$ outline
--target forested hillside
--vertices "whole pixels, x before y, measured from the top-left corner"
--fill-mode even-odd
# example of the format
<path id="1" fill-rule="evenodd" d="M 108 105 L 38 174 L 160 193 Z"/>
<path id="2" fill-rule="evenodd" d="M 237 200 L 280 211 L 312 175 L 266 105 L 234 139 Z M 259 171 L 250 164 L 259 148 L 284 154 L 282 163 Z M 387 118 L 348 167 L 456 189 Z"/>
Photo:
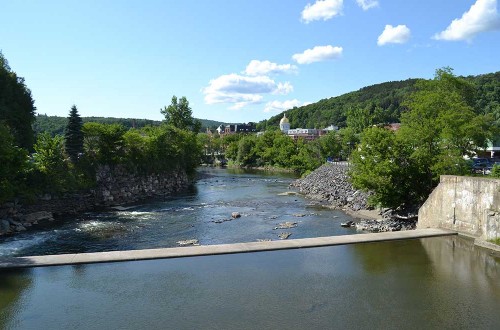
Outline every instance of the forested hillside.
<path id="1" fill-rule="evenodd" d="M 312 104 L 287 110 L 287 114 L 292 128 L 300 127 L 305 128 L 323 128 L 333 124 L 341 127 L 352 126 L 347 124 L 349 115 L 366 118 L 370 117 L 374 123 L 382 123 L 399 122 L 401 114 L 406 110 L 403 104 L 404 99 L 411 93 L 415 91 L 415 83 L 420 79 L 407 79 L 409 80 L 388 82 L 365 87 L 359 90 L 339 96 L 321 100 Z M 474 96 L 476 112 L 486 114 L 491 113 L 500 124 L 500 72 L 481 75 L 464 77 L 469 82 L 475 86 L 476 92 Z M 278 126 L 279 121 L 284 115 L 281 113 L 259 123 L 258 128 L 263 131 L 268 126 Z"/>
<path id="2" fill-rule="evenodd" d="M 35 118 L 35 122 L 33 124 L 33 129 L 36 134 L 47 132 L 52 136 L 64 134 L 64 130 L 68 122 L 67 117 L 52 116 L 42 115 L 38 114 Z M 158 121 L 146 119 L 120 118 L 102 117 L 82 117 L 83 123 L 94 122 L 104 124 L 119 124 L 127 129 L 134 128 L 142 128 L 146 126 L 156 126 L 160 125 L 161 121 Z M 202 132 L 208 127 L 213 129 L 224 123 L 221 122 L 203 119 L 200 119 L 202 126 Z"/>

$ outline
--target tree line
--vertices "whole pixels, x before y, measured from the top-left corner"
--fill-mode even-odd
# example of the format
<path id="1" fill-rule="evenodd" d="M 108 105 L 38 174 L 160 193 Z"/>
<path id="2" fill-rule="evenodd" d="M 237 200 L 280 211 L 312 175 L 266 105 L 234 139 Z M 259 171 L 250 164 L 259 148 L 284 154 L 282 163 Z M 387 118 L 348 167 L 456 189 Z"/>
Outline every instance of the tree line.
<path id="1" fill-rule="evenodd" d="M 176 170 L 183 170 L 189 175 L 193 175 L 200 161 L 201 147 L 196 135 L 201 123 L 193 118 L 189 103 L 185 97 L 178 99 L 174 96 L 170 105 L 165 107 L 160 112 L 165 115 L 166 120 L 159 125 L 152 125 L 139 128 L 128 128 L 121 124 L 113 123 L 83 122 L 75 105 L 70 109 L 63 134 L 52 134 L 48 132 L 40 132 L 36 137 L 32 127 L 35 117 L 34 101 L 23 79 L 13 72 L 4 56 L 0 52 L 0 164 L 0 204 L 18 197 L 32 199 L 41 194 L 48 193 L 60 194 L 90 188 L 96 184 L 96 171 L 101 166 L 125 166 L 130 172 L 139 174 L 166 173 Z"/>
<path id="2" fill-rule="evenodd" d="M 33 123 L 33 128 L 35 136 L 41 133 L 46 132 L 53 136 L 58 135 L 64 135 L 67 123 L 67 117 L 57 116 L 51 116 L 44 114 L 37 114 Z M 162 121 L 146 119 L 126 118 L 100 117 L 82 117 L 83 123 L 92 122 L 107 124 L 119 124 L 128 129 L 136 128 L 139 129 L 148 126 L 158 126 L 162 124 Z M 203 131 L 207 128 L 214 129 L 225 123 L 204 119 L 198 119 L 201 123 L 201 131 Z"/>
<path id="3" fill-rule="evenodd" d="M 216 135 L 199 134 L 200 143 L 205 146 L 205 153 L 215 155 L 223 152 L 232 165 L 242 167 L 260 167 L 292 170 L 300 175 L 305 175 L 320 166 L 328 157 L 345 160 L 358 140 L 357 135 L 349 128 L 330 132 L 313 141 L 306 141 L 302 139 L 294 140 L 276 128 L 270 128 L 261 135 L 253 134 L 234 134 L 222 136 Z"/>

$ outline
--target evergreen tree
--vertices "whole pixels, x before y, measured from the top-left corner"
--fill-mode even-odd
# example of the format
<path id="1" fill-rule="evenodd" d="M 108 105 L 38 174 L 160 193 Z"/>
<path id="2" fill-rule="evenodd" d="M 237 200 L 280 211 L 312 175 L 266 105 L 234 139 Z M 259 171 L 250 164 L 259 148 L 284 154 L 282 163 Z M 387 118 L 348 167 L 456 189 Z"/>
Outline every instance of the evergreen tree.
<path id="1" fill-rule="evenodd" d="M 78 155 L 83 152 L 83 146 L 84 138 L 82 130 L 83 123 L 81 118 L 78 112 L 76 105 L 73 105 L 71 108 L 65 132 L 65 149 L 72 162 L 76 162 L 78 159 Z"/>

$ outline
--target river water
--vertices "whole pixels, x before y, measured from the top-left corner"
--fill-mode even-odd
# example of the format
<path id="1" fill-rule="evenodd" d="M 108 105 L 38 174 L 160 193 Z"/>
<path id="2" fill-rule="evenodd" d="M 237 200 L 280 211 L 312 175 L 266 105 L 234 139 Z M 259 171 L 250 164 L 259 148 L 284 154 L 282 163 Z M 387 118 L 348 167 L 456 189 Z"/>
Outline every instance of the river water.
<path id="1" fill-rule="evenodd" d="M 310 205 L 310 201 L 299 195 L 284 195 L 291 192 L 287 187 L 296 177 L 289 175 L 252 171 L 217 169 L 200 169 L 201 178 L 191 190 L 180 195 L 153 200 L 136 205 L 128 205 L 125 211 L 91 212 L 58 221 L 38 230 L 0 239 L 0 256 L 15 256 L 91 252 L 169 247 L 178 246 L 177 241 L 196 239 L 203 245 L 248 242 L 263 239 L 277 240 L 280 233 L 287 232 L 292 234 L 289 238 L 299 238 L 353 234 L 355 230 L 342 228 L 339 223 L 352 219 L 345 213 Z M 282 222 L 296 222 L 298 227 L 280 230 L 274 229 Z M 230 221 L 232 212 L 240 212 L 241 218 Z"/>
<path id="2" fill-rule="evenodd" d="M 500 329 L 500 255 L 474 246 L 471 240 L 455 237 L 446 237 L 255 253 L 71 266 L 47 267 L 19 270 L 0 270 L 0 329 L 307 329 Z M 0 247 L 10 246 L 10 254 L 29 254 L 33 251 L 88 251 L 165 246 L 174 246 L 179 239 L 199 239 L 201 244 L 228 243 L 266 238 L 277 239 L 276 224 L 285 221 L 298 222 L 298 226 L 289 230 L 294 238 L 317 236 L 352 234 L 356 232 L 338 226 L 348 217 L 339 212 L 309 207 L 307 201 L 298 196 L 282 196 L 292 178 L 208 169 L 207 177 L 199 181 L 195 190 L 185 195 L 133 207 L 125 212 L 90 213 L 57 225 L 57 233 L 47 228 L 48 237 L 29 245 L 30 234 L 21 239 L 5 240 Z M 242 218 L 217 224 L 211 221 L 229 218 L 232 211 L 242 212 Z M 72 245 L 63 237 L 70 234 L 82 240 Z M 104 229 L 108 233 L 102 236 L 97 229 L 85 231 L 86 226 Z M 59 246 L 51 241 L 65 241 Z"/>

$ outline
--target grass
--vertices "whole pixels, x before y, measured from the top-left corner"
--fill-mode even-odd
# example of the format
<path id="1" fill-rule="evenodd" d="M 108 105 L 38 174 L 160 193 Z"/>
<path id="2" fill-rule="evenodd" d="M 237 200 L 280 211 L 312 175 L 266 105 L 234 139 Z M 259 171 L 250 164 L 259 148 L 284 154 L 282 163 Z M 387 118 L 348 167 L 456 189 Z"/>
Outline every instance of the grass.
<path id="1" fill-rule="evenodd" d="M 500 238 L 496 238 L 496 239 L 489 240 L 489 242 L 494 243 L 492 244 L 500 245 Z"/>

